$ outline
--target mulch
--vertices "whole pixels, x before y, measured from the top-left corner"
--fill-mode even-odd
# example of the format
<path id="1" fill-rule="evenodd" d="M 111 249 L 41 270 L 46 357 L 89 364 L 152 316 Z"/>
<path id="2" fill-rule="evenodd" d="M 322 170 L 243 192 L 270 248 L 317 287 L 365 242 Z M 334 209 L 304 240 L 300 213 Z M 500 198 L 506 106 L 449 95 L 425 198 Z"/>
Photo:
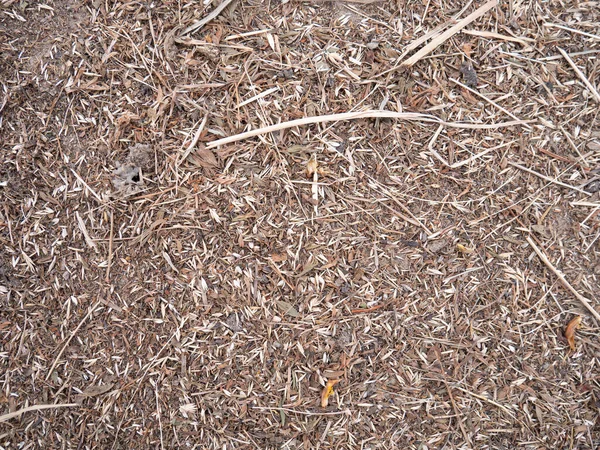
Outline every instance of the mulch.
<path id="1" fill-rule="evenodd" d="M 243 0 L 180 2 L 49 0 L 44 4 L 4 0 L 0 2 L 0 133 L 2 149 L 0 179 L 0 448 L 126 449 L 137 448 L 277 449 L 354 448 L 460 449 L 594 449 L 600 444 L 598 359 L 600 162 L 599 88 L 600 10 L 596 2 L 463 2 Z"/>

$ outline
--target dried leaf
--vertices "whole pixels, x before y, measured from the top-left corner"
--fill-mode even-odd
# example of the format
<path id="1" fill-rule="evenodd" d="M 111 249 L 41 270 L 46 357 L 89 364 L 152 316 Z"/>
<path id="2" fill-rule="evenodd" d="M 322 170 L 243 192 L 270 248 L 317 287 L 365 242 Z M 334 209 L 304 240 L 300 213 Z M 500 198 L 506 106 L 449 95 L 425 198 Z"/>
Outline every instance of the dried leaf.
<path id="1" fill-rule="evenodd" d="M 428 248 L 431 252 L 436 253 L 440 252 L 442 250 L 447 247 L 449 243 L 448 240 L 442 239 L 440 240 L 434 240 L 429 242 L 428 244 Z"/>
<path id="2" fill-rule="evenodd" d="M 104 394 L 112 389 L 114 385 L 114 383 L 106 383 L 108 384 L 100 385 L 92 385 L 85 389 L 81 395 L 88 397 L 92 397 Z"/>
<path id="3" fill-rule="evenodd" d="M 323 389 L 321 396 L 321 407 L 325 409 L 328 405 L 328 401 L 329 397 L 333 394 L 334 390 L 333 387 L 341 380 L 337 379 L 333 379 L 335 380 L 329 380 L 326 385 Z"/>
<path id="4" fill-rule="evenodd" d="M 288 255 L 285 253 L 273 253 L 272 255 L 271 253 L 271 258 L 274 262 L 278 262 L 287 261 Z"/>
<path id="5" fill-rule="evenodd" d="M 548 236 L 549 235 L 547 227 L 540 225 L 535 224 L 531 226 L 532 230 L 544 236 Z"/>
<path id="6" fill-rule="evenodd" d="M 343 376 L 345 373 L 345 371 L 343 370 L 324 370 L 323 375 L 328 378 L 339 377 Z"/>
<path id="7" fill-rule="evenodd" d="M 75 402 L 81 404 L 86 398 L 98 396 L 106 393 L 112 389 L 115 383 L 108 383 L 103 385 L 92 385 L 87 388 L 80 394 L 75 395 L 74 398 Z"/>
<path id="8" fill-rule="evenodd" d="M 468 57 L 470 57 L 472 53 L 472 44 L 470 43 L 466 43 L 464 44 L 463 45 L 463 50 L 467 56 Z"/>
<path id="9" fill-rule="evenodd" d="M 219 176 L 213 180 L 222 185 L 229 185 L 235 182 L 236 180 L 236 178 L 227 176 Z"/>
<path id="10" fill-rule="evenodd" d="M 572 351 L 576 351 L 575 340 L 575 331 L 580 325 L 582 321 L 582 316 L 577 316 L 571 320 L 568 324 L 565 331 L 565 337 Z"/>
<path id="11" fill-rule="evenodd" d="M 276 302 L 278 306 L 282 311 L 283 314 L 286 314 L 292 317 L 298 317 L 300 316 L 299 312 L 295 309 L 293 305 L 285 301 L 280 300 L 276 301 Z"/>
<path id="12" fill-rule="evenodd" d="M 193 164 L 202 167 L 209 169 L 214 168 L 218 166 L 218 161 L 213 153 L 210 149 L 206 149 L 204 146 L 200 146 L 197 151 L 192 154 L 189 159 Z"/>
<path id="13" fill-rule="evenodd" d="M 365 271 L 361 268 L 360 267 L 356 269 L 356 270 L 353 277 L 353 281 L 357 282 L 360 281 L 365 274 Z"/>
<path id="14" fill-rule="evenodd" d="M 475 251 L 474 250 L 465 246 L 461 244 L 457 244 L 457 250 L 461 253 L 467 254 L 471 254 Z"/>
<path id="15" fill-rule="evenodd" d="M 318 163 L 314 154 L 308 162 L 306 167 L 306 171 L 307 177 L 312 178 L 315 173 L 317 172 L 318 168 Z"/>

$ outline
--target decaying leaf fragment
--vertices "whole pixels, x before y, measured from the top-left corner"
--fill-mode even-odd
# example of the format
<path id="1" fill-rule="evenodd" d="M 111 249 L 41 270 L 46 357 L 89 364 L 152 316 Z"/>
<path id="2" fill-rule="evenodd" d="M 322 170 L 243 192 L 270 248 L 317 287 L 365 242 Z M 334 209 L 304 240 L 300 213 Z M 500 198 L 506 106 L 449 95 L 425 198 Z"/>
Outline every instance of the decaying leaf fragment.
<path id="1" fill-rule="evenodd" d="M 106 393 L 110 391 L 113 387 L 115 383 L 108 383 L 101 385 L 92 385 L 86 388 L 82 393 L 75 396 L 74 398 L 76 402 L 81 404 L 85 398 L 95 397 Z"/>
<path id="2" fill-rule="evenodd" d="M 473 253 L 474 251 L 474 250 L 463 245 L 459 243 L 458 245 L 457 243 L 457 249 L 460 253 L 469 254 Z"/>
<path id="3" fill-rule="evenodd" d="M 189 160 L 193 165 L 201 167 L 208 169 L 212 169 L 218 167 L 218 161 L 212 151 L 208 149 L 203 145 L 199 145 L 197 151 L 190 155 Z"/>
<path id="4" fill-rule="evenodd" d="M 337 379 L 333 379 L 335 380 L 329 380 L 326 385 L 323 389 L 321 396 L 321 407 L 325 408 L 326 407 L 328 406 L 328 401 L 329 397 L 333 394 L 334 390 L 333 387 L 341 380 Z"/>
<path id="5" fill-rule="evenodd" d="M 317 172 L 318 168 L 318 163 L 316 158 L 314 154 L 308 162 L 306 166 L 306 174 L 308 178 L 312 178 L 315 173 Z"/>
<path id="6" fill-rule="evenodd" d="M 276 303 L 283 313 L 292 317 L 299 317 L 300 315 L 299 313 L 294 306 L 290 303 L 282 300 L 277 300 Z"/>
<path id="7" fill-rule="evenodd" d="M 564 334 L 571 349 L 571 350 L 576 351 L 575 340 L 575 333 L 576 329 L 580 327 L 582 320 L 582 316 L 577 316 L 571 320 L 568 324 L 565 330 Z"/>

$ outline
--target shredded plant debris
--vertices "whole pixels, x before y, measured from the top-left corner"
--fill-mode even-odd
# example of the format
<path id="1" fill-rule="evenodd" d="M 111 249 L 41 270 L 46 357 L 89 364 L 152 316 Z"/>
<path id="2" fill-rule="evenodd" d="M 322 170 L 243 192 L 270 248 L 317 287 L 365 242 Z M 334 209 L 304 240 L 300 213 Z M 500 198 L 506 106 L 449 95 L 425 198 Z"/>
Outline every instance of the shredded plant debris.
<path id="1" fill-rule="evenodd" d="M 202 448 L 207 449 L 507 449 L 594 449 L 600 444 L 598 353 L 600 270 L 600 85 L 600 9 L 597 2 L 521 1 L 219 0 L 200 2 L 165 1 L 0 0 L 0 132 L 2 149 L 0 183 L 0 447 L 62 449 Z"/>

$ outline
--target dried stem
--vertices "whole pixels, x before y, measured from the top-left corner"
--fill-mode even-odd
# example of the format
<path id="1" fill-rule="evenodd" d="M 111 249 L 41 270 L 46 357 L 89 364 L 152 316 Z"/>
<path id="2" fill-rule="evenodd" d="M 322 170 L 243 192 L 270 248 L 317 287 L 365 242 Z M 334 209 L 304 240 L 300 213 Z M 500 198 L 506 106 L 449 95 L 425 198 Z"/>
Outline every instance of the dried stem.
<path id="1" fill-rule="evenodd" d="M 600 315 L 591 304 L 590 300 L 580 294 L 566 279 L 563 274 L 559 270 L 554 267 L 547 257 L 539 248 L 530 237 L 527 237 L 527 241 L 545 265 L 556 275 L 563 285 L 565 287 L 575 296 L 596 319 L 600 324 Z"/>

